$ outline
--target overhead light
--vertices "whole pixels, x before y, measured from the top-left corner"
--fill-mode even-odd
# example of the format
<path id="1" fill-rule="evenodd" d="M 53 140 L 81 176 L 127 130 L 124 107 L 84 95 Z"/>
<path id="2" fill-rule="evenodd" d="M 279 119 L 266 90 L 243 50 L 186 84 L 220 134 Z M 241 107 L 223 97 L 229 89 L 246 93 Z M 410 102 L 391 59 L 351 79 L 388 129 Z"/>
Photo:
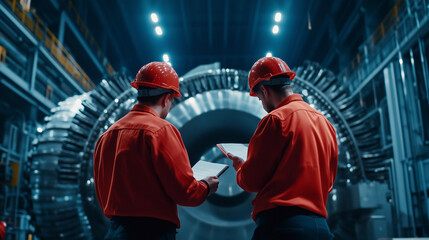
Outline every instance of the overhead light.
<path id="1" fill-rule="evenodd" d="M 272 33 L 275 34 L 277 34 L 279 32 L 279 28 L 278 25 L 274 25 L 272 29 Z"/>
<path id="2" fill-rule="evenodd" d="M 272 53 L 271 52 L 267 52 L 266 55 L 266 57 L 272 57 Z"/>
<path id="3" fill-rule="evenodd" d="M 43 128 L 41 127 L 37 127 L 37 132 L 39 133 L 43 132 Z"/>
<path id="4" fill-rule="evenodd" d="M 275 22 L 280 22 L 282 17 L 282 14 L 279 12 L 276 13 L 274 18 Z"/>
<path id="5" fill-rule="evenodd" d="M 163 61 L 165 62 L 169 62 L 170 60 L 168 54 L 163 54 Z"/>
<path id="6" fill-rule="evenodd" d="M 157 23 L 159 20 L 157 14 L 153 13 L 152 12 L 151 17 L 152 22 Z"/>
<path id="7" fill-rule="evenodd" d="M 160 26 L 156 26 L 155 31 L 157 35 L 162 35 L 163 33 L 163 32 Z"/>

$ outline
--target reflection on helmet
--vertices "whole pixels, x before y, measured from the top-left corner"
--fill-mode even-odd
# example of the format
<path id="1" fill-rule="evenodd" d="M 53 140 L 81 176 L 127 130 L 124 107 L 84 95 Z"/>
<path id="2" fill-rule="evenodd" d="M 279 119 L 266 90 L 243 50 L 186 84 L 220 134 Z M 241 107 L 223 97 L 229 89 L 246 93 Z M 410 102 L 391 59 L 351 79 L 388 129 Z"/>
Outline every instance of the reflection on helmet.
<path id="1" fill-rule="evenodd" d="M 253 90 L 255 86 L 262 81 L 268 81 L 273 77 L 283 75 L 287 75 L 291 81 L 296 76 L 295 72 L 291 71 L 287 64 L 279 58 L 273 57 L 265 57 L 258 60 L 252 67 L 249 73 L 248 79 L 250 90 L 250 96 L 256 96 Z"/>
<path id="2" fill-rule="evenodd" d="M 179 79 L 177 74 L 173 68 L 169 64 L 162 62 L 152 62 L 143 66 L 138 72 L 135 79 L 131 84 L 132 87 L 139 89 L 139 87 L 152 88 L 160 88 L 173 90 L 174 92 L 173 97 L 181 97 L 179 89 Z"/>

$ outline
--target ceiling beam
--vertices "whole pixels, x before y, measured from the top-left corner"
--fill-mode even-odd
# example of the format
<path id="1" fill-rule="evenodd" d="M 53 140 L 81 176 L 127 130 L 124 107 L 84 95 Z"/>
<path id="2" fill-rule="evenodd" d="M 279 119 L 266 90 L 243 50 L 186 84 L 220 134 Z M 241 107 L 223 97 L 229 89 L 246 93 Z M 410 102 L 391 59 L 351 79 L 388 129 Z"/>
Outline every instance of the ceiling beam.
<path id="1" fill-rule="evenodd" d="M 191 46 L 189 34 L 189 28 L 186 13 L 184 4 L 184 0 L 180 0 L 180 4 L 182 19 L 184 31 L 184 35 L 186 43 L 188 50 L 190 50 Z"/>
<path id="2" fill-rule="evenodd" d="M 304 48 L 305 50 L 306 44 L 306 40 L 308 40 L 309 31 L 307 26 L 308 22 L 307 15 L 309 13 L 311 18 L 311 7 L 313 4 L 313 0 L 310 0 L 310 2 L 304 6 L 304 7 L 303 11 L 305 15 L 300 17 L 300 19 L 304 22 L 302 23 L 297 25 L 297 31 L 295 32 L 299 32 L 296 39 L 297 39 L 295 48 L 295 51 L 292 51 L 293 55 L 293 59 L 298 62 L 302 59 L 299 58 L 308 51 L 303 51 Z"/>
<path id="3" fill-rule="evenodd" d="M 251 52 L 247 53 L 238 54 L 234 53 L 228 53 L 226 54 L 219 52 L 215 53 L 205 53 L 207 54 L 197 53 L 183 54 L 177 57 L 176 59 L 180 58 L 181 60 L 186 59 L 187 61 L 193 59 L 199 61 L 219 61 L 223 58 L 228 59 L 232 59 L 241 61 L 244 59 L 253 59 L 255 56 L 255 54 Z"/>
<path id="4" fill-rule="evenodd" d="M 225 0 L 224 3 L 225 3 L 224 14 L 224 26 L 223 43 L 223 48 L 225 49 L 227 47 L 228 33 L 228 29 L 229 11 L 229 0 Z"/>
<path id="5" fill-rule="evenodd" d="M 261 0 L 257 0 L 256 6 L 255 9 L 254 17 L 252 27 L 251 37 L 249 43 L 250 41 L 251 46 L 255 45 L 254 44 L 258 24 L 260 9 Z"/>
<path id="6" fill-rule="evenodd" d="M 336 47 L 331 47 L 331 49 L 327 52 L 323 58 L 322 63 L 321 61 L 322 66 L 326 67 L 330 67 L 332 62 L 337 54 L 339 54 L 338 46 L 334 46 Z M 338 34 L 335 27 L 335 23 L 334 23 L 333 19 L 330 19 L 330 22 L 328 30 L 329 31 L 330 41 L 335 43 L 338 42 Z"/>
<path id="7" fill-rule="evenodd" d="M 212 9 L 212 0 L 208 0 L 208 36 L 209 48 L 212 49 L 213 49 L 213 26 Z"/>
<path id="8" fill-rule="evenodd" d="M 128 16 L 127 10 L 126 10 L 124 5 L 124 1 L 116 1 L 117 4 L 120 11 L 120 13 L 124 21 L 126 30 L 129 34 L 129 38 L 131 39 L 131 43 L 134 50 L 136 50 L 132 52 L 139 52 L 140 46 L 137 41 L 135 37 L 131 34 L 134 32 L 131 26 L 130 19 Z M 145 59 L 143 59 L 143 55 L 145 54 L 135 54 L 135 56 L 138 60 L 141 63 L 145 62 Z"/>
<path id="9" fill-rule="evenodd" d="M 333 30 L 329 31 L 335 34 L 335 35 L 330 34 L 332 39 L 331 40 L 333 43 L 325 56 L 322 61 L 322 64 L 326 67 L 330 65 L 333 60 L 335 56 L 341 52 L 341 54 L 348 54 L 343 51 L 341 51 L 343 47 L 345 41 L 350 34 L 358 34 L 352 31 L 356 26 L 361 16 L 361 10 L 362 2 L 363 1 L 359 0 L 356 4 L 353 10 L 349 15 L 345 23 L 339 33 L 335 32 Z M 366 33 L 362 32 L 360 34 L 364 35 Z M 339 69 L 340 71 L 343 69 Z"/>
<path id="10" fill-rule="evenodd" d="M 315 58 L 319 52 L 318 50 L 321 45 L 326 45 L 326 38 L 324 42 L 322 38 L 325 36 L 325 31 L 329 31 L 328 26 L 331 26 L 333 23 L 332 17 L 327 20 L 323 21 L 322 25 L 317 29 L 315 30 L 317 31 L 316 38 L 311 40 L 314 44 L 310 45 L 310 48 L 308 52 L 310 53 L 309 59 L 316 60 Z M 317 15 L 317 19 L 319 19 L 319 17 L 320 13 L 324 15 L 333 16 L 333 13 L 330 9 L 328 14 L 325 12 L 319 12 L 319 15 Z M 318 5 L 316 9 L 318 9 Z M 329 33 L 328 36 L 329 38 Z"/>
<path id="11" fill-rule="evenodd" d="M 92 4 L 92 8 L 103 26 L 103 33 L 107 33 L 108 37 L 109 37 L 109 41 L 116 43 L 112 45 L 115 50 L 116 54 L 119 58 L 119 62 L 123 64 L 128 64 L 126 65 L 130 64 L 130 63 L 128 59 L 130 58 L 123 56 L 123 52 L 119 49 L 118 45 L 122 43 L 122 41 L 116 41 L 118 35 L 115 31 L 115 33 L 112 32 L 114 28 L 112 28 L 112 23 L 107 20 L 106 18 L 106 14 L 101 10 L 101 6 L 99 2 L 100 1 L 88 1 L 89 4 Z M 107 55 L 106 48 L 102 49 L 105 55 Z M 127 62 L 125 63 L 125 59 L 127 59 Z"/>
<path id="12" fill-rule="evenodd" d="M 338 39 L 339 42 L 336 44 L 342 44 L 350 35 L 351 34 L 356 34 L 356 33 L 352 31 L 358 23 L 360 19 L 362 14 L 361 12 L 362 0 L 357 0 L 355 6 L 350 14 L 349 12 L 348 18 L 342 28 L 339 32 Z M 361 34 L 366 34 L 362 32 Z"/>
<path id="13" fill-rule="evenodd" d="M 223 36 L 223 48 L 224 52 L 227 48 L 228 42 L 228 29 L 229 23 L 228 25 L 229 17 L 229 0 L 225 0 L 224 2 L 225 6 L 224 11 L 224 26 L 223 31 L 224 29 Z M 225 57 L 222 57 L 222 62 L 224 62 L 226 61 Z"/>

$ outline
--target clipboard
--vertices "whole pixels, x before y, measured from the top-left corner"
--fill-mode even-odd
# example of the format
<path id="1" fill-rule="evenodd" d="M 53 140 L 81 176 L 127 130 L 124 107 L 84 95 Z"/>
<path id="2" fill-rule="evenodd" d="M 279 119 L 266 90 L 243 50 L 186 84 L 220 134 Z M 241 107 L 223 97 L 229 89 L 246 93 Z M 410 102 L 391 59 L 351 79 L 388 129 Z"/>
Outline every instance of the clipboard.
<path id="1" fill-rule="evenodd" d="M 194 176 L 195 179 L 200 180 L 206 177 L 211 176 L 215 176 L 220 177 L 229 167 L 228 165 L 220 163 L 216 163 L 200 160 L 192 167 L 193 172 Z"/>
<path id="2" fill-rule="evenodd" d="M 231 154 L 241 158 L 245 161 L 247 160 L 247 158 L 248 144 L 240 143 L 219 143 L 221 144 L 216 144 L 216 145 L 227 157 L 228 153 L 232 153 Z"/>

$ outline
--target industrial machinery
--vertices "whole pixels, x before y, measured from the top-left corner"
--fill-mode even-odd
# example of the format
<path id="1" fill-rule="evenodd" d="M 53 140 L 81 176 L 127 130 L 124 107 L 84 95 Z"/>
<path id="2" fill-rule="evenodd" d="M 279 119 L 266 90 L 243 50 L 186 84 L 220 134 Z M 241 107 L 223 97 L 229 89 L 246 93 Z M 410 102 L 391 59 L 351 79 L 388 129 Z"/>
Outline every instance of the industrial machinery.
<path id="1" fill-rule="evenodd" d="M 37 235 L 42 239 L 102 239 L 108 227 L 108 221 L 101 212 L 96 199 L 94 188 L 92 159 L 94 147 L 99 135 L 117 120 L 126 114 L 136 102 L 136 90 L 130 87 L 131 78 L 123 75 L 115 75 L 102 80 L 97 88 L 87 93 L 69 98 L 59 104 L 46 119 L 45 129 L 35 143 L 32 155 L 31 181 L 32 223 L 37 227 Z M 368 122 L 359 119 L 363 111 L 357 101 L 347 98 L 348 91 L 330 71 L 322 68 L 316 63 L 308 62 L 296 69 L 297 76 L 294 81 L 294 91 L 301 94 L 306 102 L 323 113 L 336 129 L 339 148 L 339 164 L 336 183 L 328 204 L 329 221 L 334 232 L 340 239 L 359 239 L 355 232 L 375 228 L 368 239 L 378 236 L 390 236 L 390 230 L 385 227 L 391 219 L 389 189 L 384 181 L 373 182 L 370 174 L 378 169 L 377 163 L 388 156 L 371 141 L 379 137 L 374 133 L 374 129 L 367 126 Z M 184 97 L 176 99 L 167 119 L 179 129 L 189 154 L 191 165 L 202 159 L 209 161 L 231 164 L 214 145 L 220 142 L 248 142 L 261 118 L 266 114 L 257 99 L 249 96 L 247 80 L 247 72 L 230 69 L 211 69 L 181 79 L 181 92 Z M 180 207 L 179 214 L 182 223 L 177 238 L 192 240 L 250 239 L 255 225 L 250 217 L 253 195 L 244 191 L 235 184 L 235 172 L 230 168 L 220 179 L 219 191 L 200 206 L 194 208 Z M 366 145 L 362 145 L 359 139 L 365 139 Z M 356 201 L 350 201 L 350 196 L 356 196 Z"/>

